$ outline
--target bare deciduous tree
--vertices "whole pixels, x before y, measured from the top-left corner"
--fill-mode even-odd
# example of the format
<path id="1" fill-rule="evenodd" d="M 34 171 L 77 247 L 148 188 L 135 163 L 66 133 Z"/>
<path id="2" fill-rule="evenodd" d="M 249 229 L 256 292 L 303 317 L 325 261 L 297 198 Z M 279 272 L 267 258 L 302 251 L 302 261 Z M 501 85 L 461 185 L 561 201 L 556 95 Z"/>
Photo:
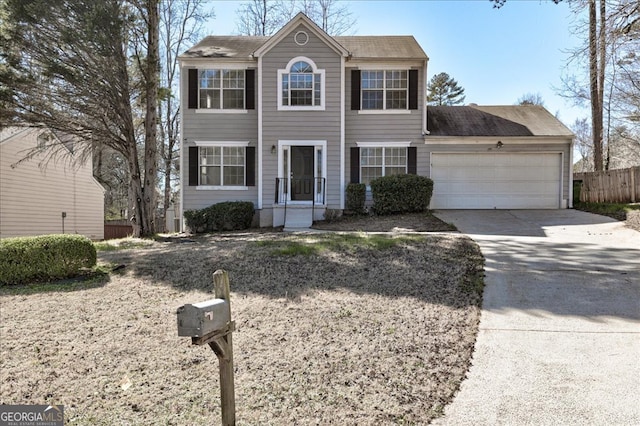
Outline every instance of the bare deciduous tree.
<path id="1" fill-rule="evenodd" d="M 353 15 L 346 4 L 337 0 L 254 0 L 243 4 L 236 12 L 238 18 L 237 28 L 239 35 L 262 36 L 268 36 L 273 34 L 288 22 L 296 14 L 301 12 L 305 14 L 327 33 L 334 36 L 352 32 L 355 24 Z"/>
<path id="2" fill-rule="evenodd" d="M 177 171 L 177 162 L 179 147 L 179 123 L 180 117 L 179 102 L 176 98 L 176 93 L 179 93 L 178 69 L 177 56 L 186 50 L 188 44 L 195 44 L 201 36 L 204 22 L 214 16 L 212 9 L 205 10 L 205 0 L 163 0 L 160 4 L 160 59 L 161 67 L 159 99 L 160 164 L 160 170 L 163 177 L 163 218 L 166 218 L 166 213 L 171 202 L 172 188 L 172 181 Z"/>

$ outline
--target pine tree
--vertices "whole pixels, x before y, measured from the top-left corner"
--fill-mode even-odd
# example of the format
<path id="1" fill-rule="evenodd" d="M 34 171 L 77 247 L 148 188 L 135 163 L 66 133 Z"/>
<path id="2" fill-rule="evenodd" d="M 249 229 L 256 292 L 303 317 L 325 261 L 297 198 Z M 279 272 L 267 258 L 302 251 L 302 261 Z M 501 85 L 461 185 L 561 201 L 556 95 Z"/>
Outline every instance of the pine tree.
<path id="1" fill-rule="evenodd" d="M 459 85 L 457 81 L 444 72 L 442 72 L 432 77 L 427 87 L 428 92 L 427 101 L 429 105 L 456 105 L 461 104 L 465 101 L 464 89 Z"/>

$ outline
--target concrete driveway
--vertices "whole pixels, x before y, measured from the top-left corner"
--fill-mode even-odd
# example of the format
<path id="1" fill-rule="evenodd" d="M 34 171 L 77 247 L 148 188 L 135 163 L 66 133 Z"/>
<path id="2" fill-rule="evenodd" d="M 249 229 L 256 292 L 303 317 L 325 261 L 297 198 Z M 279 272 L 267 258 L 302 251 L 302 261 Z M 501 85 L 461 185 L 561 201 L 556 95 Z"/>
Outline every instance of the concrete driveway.
<path id="1" fill-rule="evenodd" d="M 504 211 L 480 211 L 444 210 L 435 212 L 435 216 L 453 225 L 479 243 L 486 260 L 486 282 L 480 328 L 470 371 L 454 401 L 445 410 L 445 416 L 432 423 L 440 425 L 640 425 L 640 233 L 625 227 L 623 223 L 601 216 L 574 210 Z"/>

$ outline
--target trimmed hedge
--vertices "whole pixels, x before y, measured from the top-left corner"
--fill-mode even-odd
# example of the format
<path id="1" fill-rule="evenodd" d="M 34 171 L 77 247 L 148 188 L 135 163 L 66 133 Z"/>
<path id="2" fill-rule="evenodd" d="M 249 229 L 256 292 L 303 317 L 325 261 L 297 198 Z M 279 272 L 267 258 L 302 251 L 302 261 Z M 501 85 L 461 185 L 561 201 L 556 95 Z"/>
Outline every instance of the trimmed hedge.
<path id="1" fill-rule="evenodd" d="M 410 174 L 400 174 L 376 178 L 371 181 L 371 187 L 373 198 L 373 211 L 379 215 L 385 215 L 398 213 L 417 212 L 427 211 L 433 191 L 433 181 L 427 177 Z"/>
<path id="2" fill-rule="evenodd" d="M 237 201 L 233 202 L 221 202 L 199 210 L 188 210 L 184 212 L 186 224 L 193 233 L 202 233 L 226 230 L 240 230 L 250 228 L 253 220 L 255 210 L 252 202 Z"/>
<path id="3" fill-rule="evenodd" d="M 366 197 L 366 185 L 362 183 L 348 183 L 346 190 L 346 208 L 351 211 L 357 214 L 362 214 L 366 211 L 364 209 Z"/>
<path id="4" fill-rule="evenodd" d="M 72 277 L 77 275 L 81 268 L 90 268 L 96 266 L 96 250 L 91 240 L 83 236 L 62 234 L 60 235 L 48 235 L 32 237 L 25 237 L 11 238 L 0 240 L 0 284 L 21 284 L 38 281 L 47 281 Z"/>

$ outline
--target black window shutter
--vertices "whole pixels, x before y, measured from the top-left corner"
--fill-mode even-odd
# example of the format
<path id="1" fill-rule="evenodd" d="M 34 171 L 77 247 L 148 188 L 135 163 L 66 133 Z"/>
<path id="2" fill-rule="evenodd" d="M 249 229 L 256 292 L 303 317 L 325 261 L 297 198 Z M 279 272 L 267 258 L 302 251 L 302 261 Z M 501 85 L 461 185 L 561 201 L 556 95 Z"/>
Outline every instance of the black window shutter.
<path id="1" fill-rule="evenodd" d="M 255 147 L 247 147 L 245 154 L 246 186 L 255 186 L 256 166 L 255 155 L 256 151 Z"/>
<path id="2" fill-rule="evenodd" d="M 199 169 L 198 162 L 199 164 L 198 155 L 198 147 L 189 147 L 189 159 L 188 157 L 189 165 L 189 186 L 198 186 Z"/>
<path id="3" fill-rule="evenodd" d="M 410 147 L 408 148 L 407 157 L 407 173 L 410 174 L 417 174 L 417 147 Z"/>
<path id="4" fill-rule="evenodd" d="M 351 159 L 350 157 L 350 165 L 351 169 L 350 172 L 351 176 L 350 183 L 360 183 L 360 149 L 357 147 L 352 147 L 350 150 Z"/>
<path id="5" fill-rule="evenodd" d="M 198 109 L 198 69 L 188 69 L 188 109 Z"/>
<path id="6" fill-rule="evenodd" d="M 360 110 L 361 108 L 360 100 L 361 96 L 360 94 L 361 88 L 361 71 L 356 69 L 351 71 L 351 110 Z"/>
<path id="7" fill-rule="evenodd" d="M 247 69 L 245 72 L 245 109 L 251 110 L 255 109 L 255 69 Z"/>
<path id="8" fill-rule="evenodd" d="M 409 79 L 408 83 L 409 95 L 409 109 L 414 110 L 418 109 L 418 70 L 413 70 L 409 70 Z"/>

